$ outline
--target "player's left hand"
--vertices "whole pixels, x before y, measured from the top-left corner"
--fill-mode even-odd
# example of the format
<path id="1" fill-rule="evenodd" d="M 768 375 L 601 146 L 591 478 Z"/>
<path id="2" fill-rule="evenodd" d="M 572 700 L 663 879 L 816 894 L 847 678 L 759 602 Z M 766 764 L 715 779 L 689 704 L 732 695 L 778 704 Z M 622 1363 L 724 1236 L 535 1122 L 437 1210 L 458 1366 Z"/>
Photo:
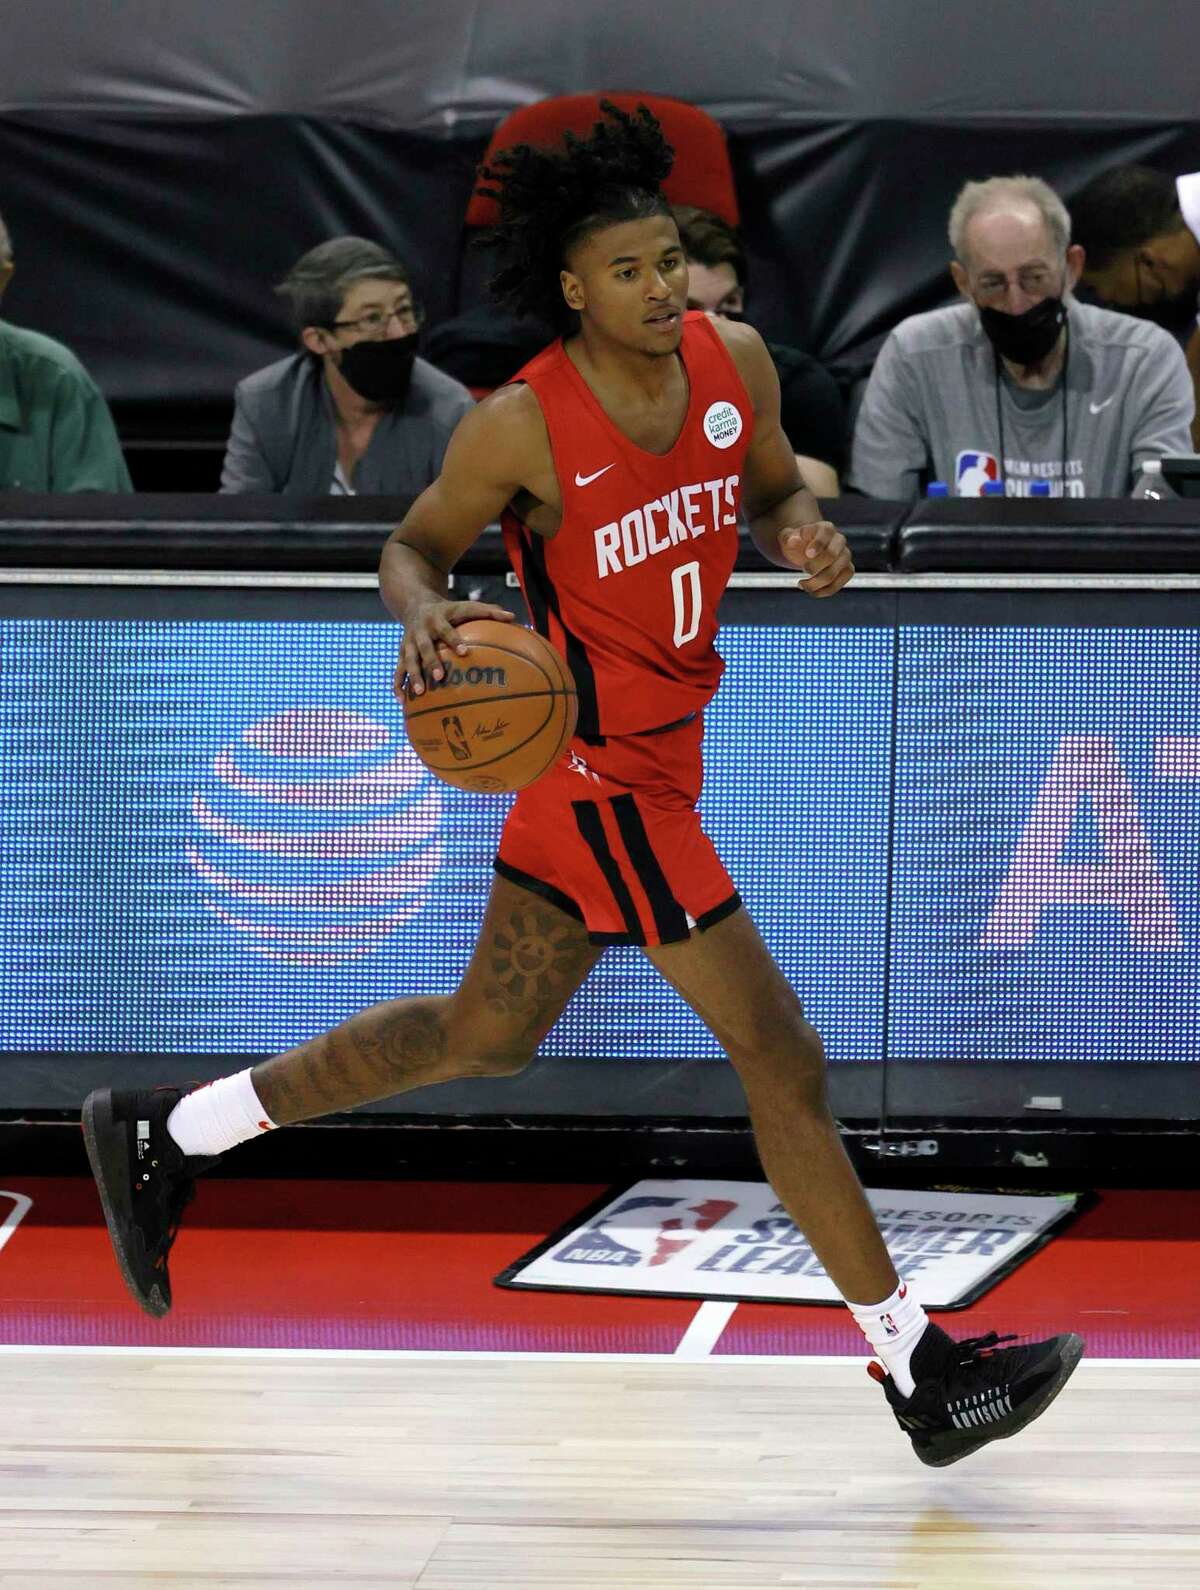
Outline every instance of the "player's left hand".
<path id="1" fill-rule="evenodd" d="M 830 521 L 817 521 L 808 525 L 786 528 L 778 533 L 779 554 L 788 564 L 806 571 L 807 577 L 799 582 L 799 588 L 811 596 L 826 597 L 835 594 L 852 578 L 855 571 L 848 545 L 844 537 Z"/>

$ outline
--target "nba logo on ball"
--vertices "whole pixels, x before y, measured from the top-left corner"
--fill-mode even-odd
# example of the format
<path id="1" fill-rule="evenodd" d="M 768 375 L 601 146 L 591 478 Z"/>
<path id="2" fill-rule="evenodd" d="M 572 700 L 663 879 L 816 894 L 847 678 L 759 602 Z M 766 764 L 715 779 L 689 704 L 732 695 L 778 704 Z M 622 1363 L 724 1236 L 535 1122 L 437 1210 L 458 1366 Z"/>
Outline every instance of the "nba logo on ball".
<path id="1" fill-rule="evenodd" d="M 955 473 L 956 495 L 963 497 L 981 497 L 985 485 L 999 480 L 999 460 L 989 453 L 976 451 L 961 451 L 957 456 Z"/>
<path id="2" fill-rule="evenodd" d="M 741 414 L 733 403 L 723 400 L 711 404 L 704 415 L 703 426 L 706 437 L 714 447 L 723 450 L 733 445 L 741 434 L 743 426 Z"/>
<path id="3" fill-rule="evenodd" d="M 343 964 L 374 952 L 422 910 L 442 859 L 440 787 L 406 742 L 385 724 L 351 710 L 311 707 L 285 711 L 252 723 L 218 753 L 192 801 L 192 830 L 185 852 L 202 889 L 202 906 L 250 953 L 289 966 L 313 967 Z"/>

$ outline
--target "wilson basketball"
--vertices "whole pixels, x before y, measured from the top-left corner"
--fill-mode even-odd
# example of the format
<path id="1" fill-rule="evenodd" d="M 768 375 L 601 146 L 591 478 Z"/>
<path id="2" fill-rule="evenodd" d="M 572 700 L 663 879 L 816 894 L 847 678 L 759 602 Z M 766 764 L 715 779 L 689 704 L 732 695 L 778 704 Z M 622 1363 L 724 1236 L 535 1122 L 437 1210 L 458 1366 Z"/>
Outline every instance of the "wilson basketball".
<path id="1" fill-rule="evenodd" d="M 421 761 L 442 780 L 458 787 L 479 792 L 512 792 L 530 784 L 555 764 L 574 732 L 577 719 L 576 683 L 559 654 L 545 639 L 526 627 L 489 620 L 475 620 L 456 628 L 456 636 L 469 647 L 466 655 L 455 654 L 443 663 L 446 672 L 440 682 L 427 678 L 424 694 L 405 692 L 404 707 L 409 740 Z"/>

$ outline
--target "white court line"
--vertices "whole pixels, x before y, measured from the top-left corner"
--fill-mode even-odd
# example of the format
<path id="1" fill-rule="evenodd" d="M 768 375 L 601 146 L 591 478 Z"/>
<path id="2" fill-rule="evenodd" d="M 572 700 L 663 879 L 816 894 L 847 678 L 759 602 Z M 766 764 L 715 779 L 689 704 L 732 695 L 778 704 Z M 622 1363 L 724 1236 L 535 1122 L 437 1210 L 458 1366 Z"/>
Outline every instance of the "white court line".
<path id="1" fill-rule="evenodd" d="M 737 1307 L 737 1301 L 708 1300 L 701 1303 L 674 1352 L 674 1358 L 694 1361 L 707 1359 L 724 1331 Z"/>
<path id="2" fill-rule="evenodd" d="M 24 1344 L 0 1344 L 0 1356 L 45 1355 L 120 1357 L 148 1357 L 276 1359 L 324 1361 L 331 1360 L 374 1362 L 382 1361 L 535 1362 L 570 1362 L 678 1364 L 694 1362 L 668 1353 L 515 1352 L 511 1350 L 485 1351 L 476 1350 L 255 1348 L 241 1347 L 51 1346 Z M 864 1366 L 869 1360 L 869 1354 L 856 1355 L 787 1355 L 757 1354 L 709 1356 L 701 1361 L 707 1365 Z M 1133 1369 L 1175 1367 L 1200 1370 L 1200 1359 L 1131 1359 L 1085 1358 L 1079 1368 L 1112 1368 Z"/>
<path id="3" fill-rule="evenodd" d="M 32 1200 L 26 1195 L 10 1190 L 0 1189 L 0 1197 L 13 1200 L 13 1207 L 0 1226 L 0 1251 L 4 1248 L 15 1232 L 16 1228 L 32 1206 Z"/>

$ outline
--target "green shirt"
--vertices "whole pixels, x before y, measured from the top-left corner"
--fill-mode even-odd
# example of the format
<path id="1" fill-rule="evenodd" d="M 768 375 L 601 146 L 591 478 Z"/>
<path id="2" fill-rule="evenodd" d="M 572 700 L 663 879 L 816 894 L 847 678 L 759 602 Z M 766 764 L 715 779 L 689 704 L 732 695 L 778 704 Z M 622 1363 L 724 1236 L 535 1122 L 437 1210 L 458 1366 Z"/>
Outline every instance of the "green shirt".
<path id="1" fill-rule="evenodd" d="M 66 347 L 40 334 L 0 321 L 0 490 L 19 488 L 34 492 L 79 491 L 128 492 L 133 490 L 110 412 L 97 386 L 77 359 Z"/>

